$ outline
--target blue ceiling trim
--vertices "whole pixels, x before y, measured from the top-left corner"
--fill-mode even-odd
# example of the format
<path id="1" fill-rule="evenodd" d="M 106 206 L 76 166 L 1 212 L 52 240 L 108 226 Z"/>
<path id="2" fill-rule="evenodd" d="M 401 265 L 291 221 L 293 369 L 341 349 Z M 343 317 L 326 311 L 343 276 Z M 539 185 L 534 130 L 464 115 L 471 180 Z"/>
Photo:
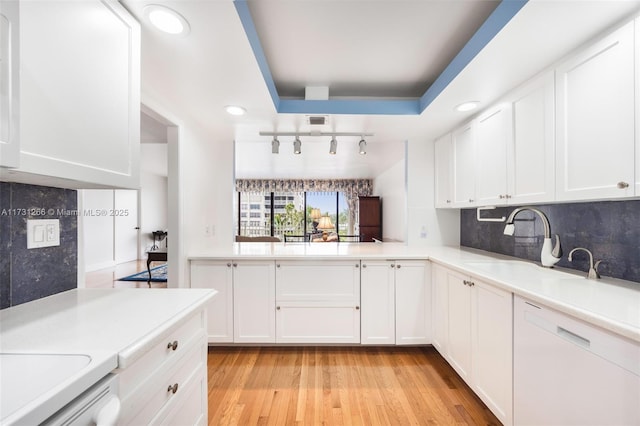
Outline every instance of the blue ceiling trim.
<path id="1" fill-rule="evenodd" d="M 428 106 L 455 78 L 475 57 L 502 29 L 521 9 L 529 0 L 503 0 L 449 64 L 420 99 L 420 112 L 424 111 Z"/>
<path id="2" fill-rule="evenodd" d="M 281 99 L 278 110 L 279 113 L 331 114 L 363 114 L 386 115 L 416 115 L 420 113 L 419 108 L 419 101 L 417 100 L 295 100 Z"/>
<path id="3" fill-rule="evenodd" d="M 382 115 L 420 115 L 436 98 L 474 58 L 522 8 L 529 0 L 503 0 L 434 82 L 422 96 L 419 100 L 312 100 L 297 100 L 281 99 L 278 93 L 248 7 L 247 0 L 233 0 L 234 4 L 275 107 L 278 113 L 307 114 L 359 114 Z"/>
<path id="4" fill-rule="evenodd" d="M 262 47 L 252 18 L 246 0 L 234 0 L 234 5 L 239 16 L 259 67 L 270 94 L 276 110 L 279 108 L 280 99 Z"/>

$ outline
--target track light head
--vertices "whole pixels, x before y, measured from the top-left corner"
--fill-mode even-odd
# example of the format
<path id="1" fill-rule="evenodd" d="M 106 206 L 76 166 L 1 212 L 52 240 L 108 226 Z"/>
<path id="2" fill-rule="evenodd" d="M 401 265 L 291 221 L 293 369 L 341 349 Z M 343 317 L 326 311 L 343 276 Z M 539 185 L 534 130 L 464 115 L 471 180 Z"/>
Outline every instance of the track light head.
<path id="1" fill-rule="evenodd" d="M 272 154 L 277 154 L 279 153 L 279 149 L 280 143 L 276 136 L 274 137 L 272 141 Z"/>
<path id="2" fill-rule="evenodd" d="M 294 146 L 294 154 L 301 154 L 301 143 L 300 139 L 296 136 L 293 144 Z"/>
<path id="3" fill-rule="evenodd" d="M 360 140 L 359 145 L 359 153 L 362 155 L 366 155 L 366 142 L 363 137 L 363 139 Z"/>
<path id="4" fill-rule="evenodd" d="M 332 137 L 332 138 L 330 142 L 330 148 L 329 153 L 333 155 L 335 155 L 337 151 L 337 141 L 335 137 Z"/>

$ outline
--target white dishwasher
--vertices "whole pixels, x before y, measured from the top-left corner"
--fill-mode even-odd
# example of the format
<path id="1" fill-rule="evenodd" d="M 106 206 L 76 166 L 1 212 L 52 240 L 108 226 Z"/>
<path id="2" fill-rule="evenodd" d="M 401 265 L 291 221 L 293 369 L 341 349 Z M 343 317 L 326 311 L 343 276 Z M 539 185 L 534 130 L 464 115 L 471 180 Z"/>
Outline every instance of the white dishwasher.
<path id="1" fill-rule="evenodd" d="M 514 304 L 514 424 L 522 425 L 640 425 L 640 344 L 531 301 L 515 296 Z"/>
<path id="2" fill-rule="evenodd" d="M 118 397 L 118 383 L 117 376 L 110 374 L 104 378 L 80 395 L 52 416 L 42 423 L 43 426 L 115 426 L 118 422 L 120 411 L 120 401 Z"/>

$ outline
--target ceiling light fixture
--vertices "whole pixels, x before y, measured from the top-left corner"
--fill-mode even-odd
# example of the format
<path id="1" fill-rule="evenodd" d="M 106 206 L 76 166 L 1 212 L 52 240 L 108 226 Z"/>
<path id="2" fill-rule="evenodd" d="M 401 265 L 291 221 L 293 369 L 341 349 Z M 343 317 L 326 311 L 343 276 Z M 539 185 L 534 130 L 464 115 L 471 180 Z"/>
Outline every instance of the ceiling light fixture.
<path id="1" fill-rule="evenodd" d="M 147 5 L 143 10 L 147 19 L 154 27 L 163 32 L 173 35 L 179 35 L 186 36 L 190 31 L 190 26 L 186 19 L 176 11 L 167 7 L 159 5 Z"/>
<path id="2" fill-rule="evenodd" d="M 279 153 L 279 149 L 280 143 L 276 136 L 274 137 L 272 141 L 272 154 L 277 154 Z"/>
<path id="3" fill-rule="evenodd" d="M 465 112 L 470 111 L 475 109 L 479 106 L 479 102 L 477 101 L 470 101 L 457 105 L 455 108 L 456 111 L 461 112 Z"/>
<path id="4" fill-rule="evenodd" d="M 246 113 L 246 109 L 240 106 L 231 105 L 227 105 L 226 107 L 225 105 L 225 110 L 230 114 L 236 116 L 241 116 L 245 114 Z"/>
<path id="5" fill-rule="evenodd" d="M 333 155 L 335 155 L 337 151 L 337 141 L 335 137 L 332 137 L 332 138 L 330 142 L 330 148 L 329 153 Z"/>
<path id="6" fill-rule="evenodd" d="M 363 139 L 360 140 L 359 145 L 359 154 L 364 155 L 366 155 L 366 142 L 363 137 Z"/>
<path id="7" fill-rule="evenodd" d="M 294 146 L 294 154 L 301 154 L 301 143 L 300 139 L 296 136 L 293 144 Z"/>

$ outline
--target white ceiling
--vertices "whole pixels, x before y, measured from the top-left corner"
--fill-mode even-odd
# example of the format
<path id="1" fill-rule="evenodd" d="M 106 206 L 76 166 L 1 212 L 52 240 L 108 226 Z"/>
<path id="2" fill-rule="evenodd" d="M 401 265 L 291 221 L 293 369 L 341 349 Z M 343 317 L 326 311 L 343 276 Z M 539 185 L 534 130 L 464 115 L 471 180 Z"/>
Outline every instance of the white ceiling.
<path id="1" fill-rule="evenodd" d="M 236 143 L 236 176 L 246 178 L 327 178 L 374 177 L 404 158 L 404 142 L 409 140 L 427 143 L 472 115 L 454 112 L 453 107 L 466 100 L 478 100 L 485 108 L 510 89 L 549 66 L 578 46 L 640 9 L 640 1 L 531 0 L 484 49 L 420 115 L 331 115 L 327 126 L 311 129 L 304 114 L 278 114 L 232 1 L 228 0 L 120 0 L 142 23 L 142 99 L 162 105 L 176 116 L 206 129 L 213 143 Z M 494 2 L 479 0 L 436 1 L 432 0 L 252 0 L 249 4 L 257 30 L 280 96 L 302 96 L 301 88 L 308 84 L 324 84 L 338 96 L 419 96 L 457 51 L 470 32 L 495 6 Z M 271 136 L 259 136 L 259 132 L 368 132 L 376 135 L 367 139 L 367 155 L 358 155 L 356 138 L 338 138 L 338 155 L 329 155 L 329 138 L 301 137 L 303 154 L 293 156 L 292 138 L 281 137 L 280 155 L 271 154 Z M 190 23 L 191 31 L 187 37 L 168 36 L 155 30 L 143 19 L 142 7 L 150 3 L 166 5 L 181 13 Z M 224 105 L 241 105 L 248 110 L 244 117 L 233 117 L 224 112 Z"/>

